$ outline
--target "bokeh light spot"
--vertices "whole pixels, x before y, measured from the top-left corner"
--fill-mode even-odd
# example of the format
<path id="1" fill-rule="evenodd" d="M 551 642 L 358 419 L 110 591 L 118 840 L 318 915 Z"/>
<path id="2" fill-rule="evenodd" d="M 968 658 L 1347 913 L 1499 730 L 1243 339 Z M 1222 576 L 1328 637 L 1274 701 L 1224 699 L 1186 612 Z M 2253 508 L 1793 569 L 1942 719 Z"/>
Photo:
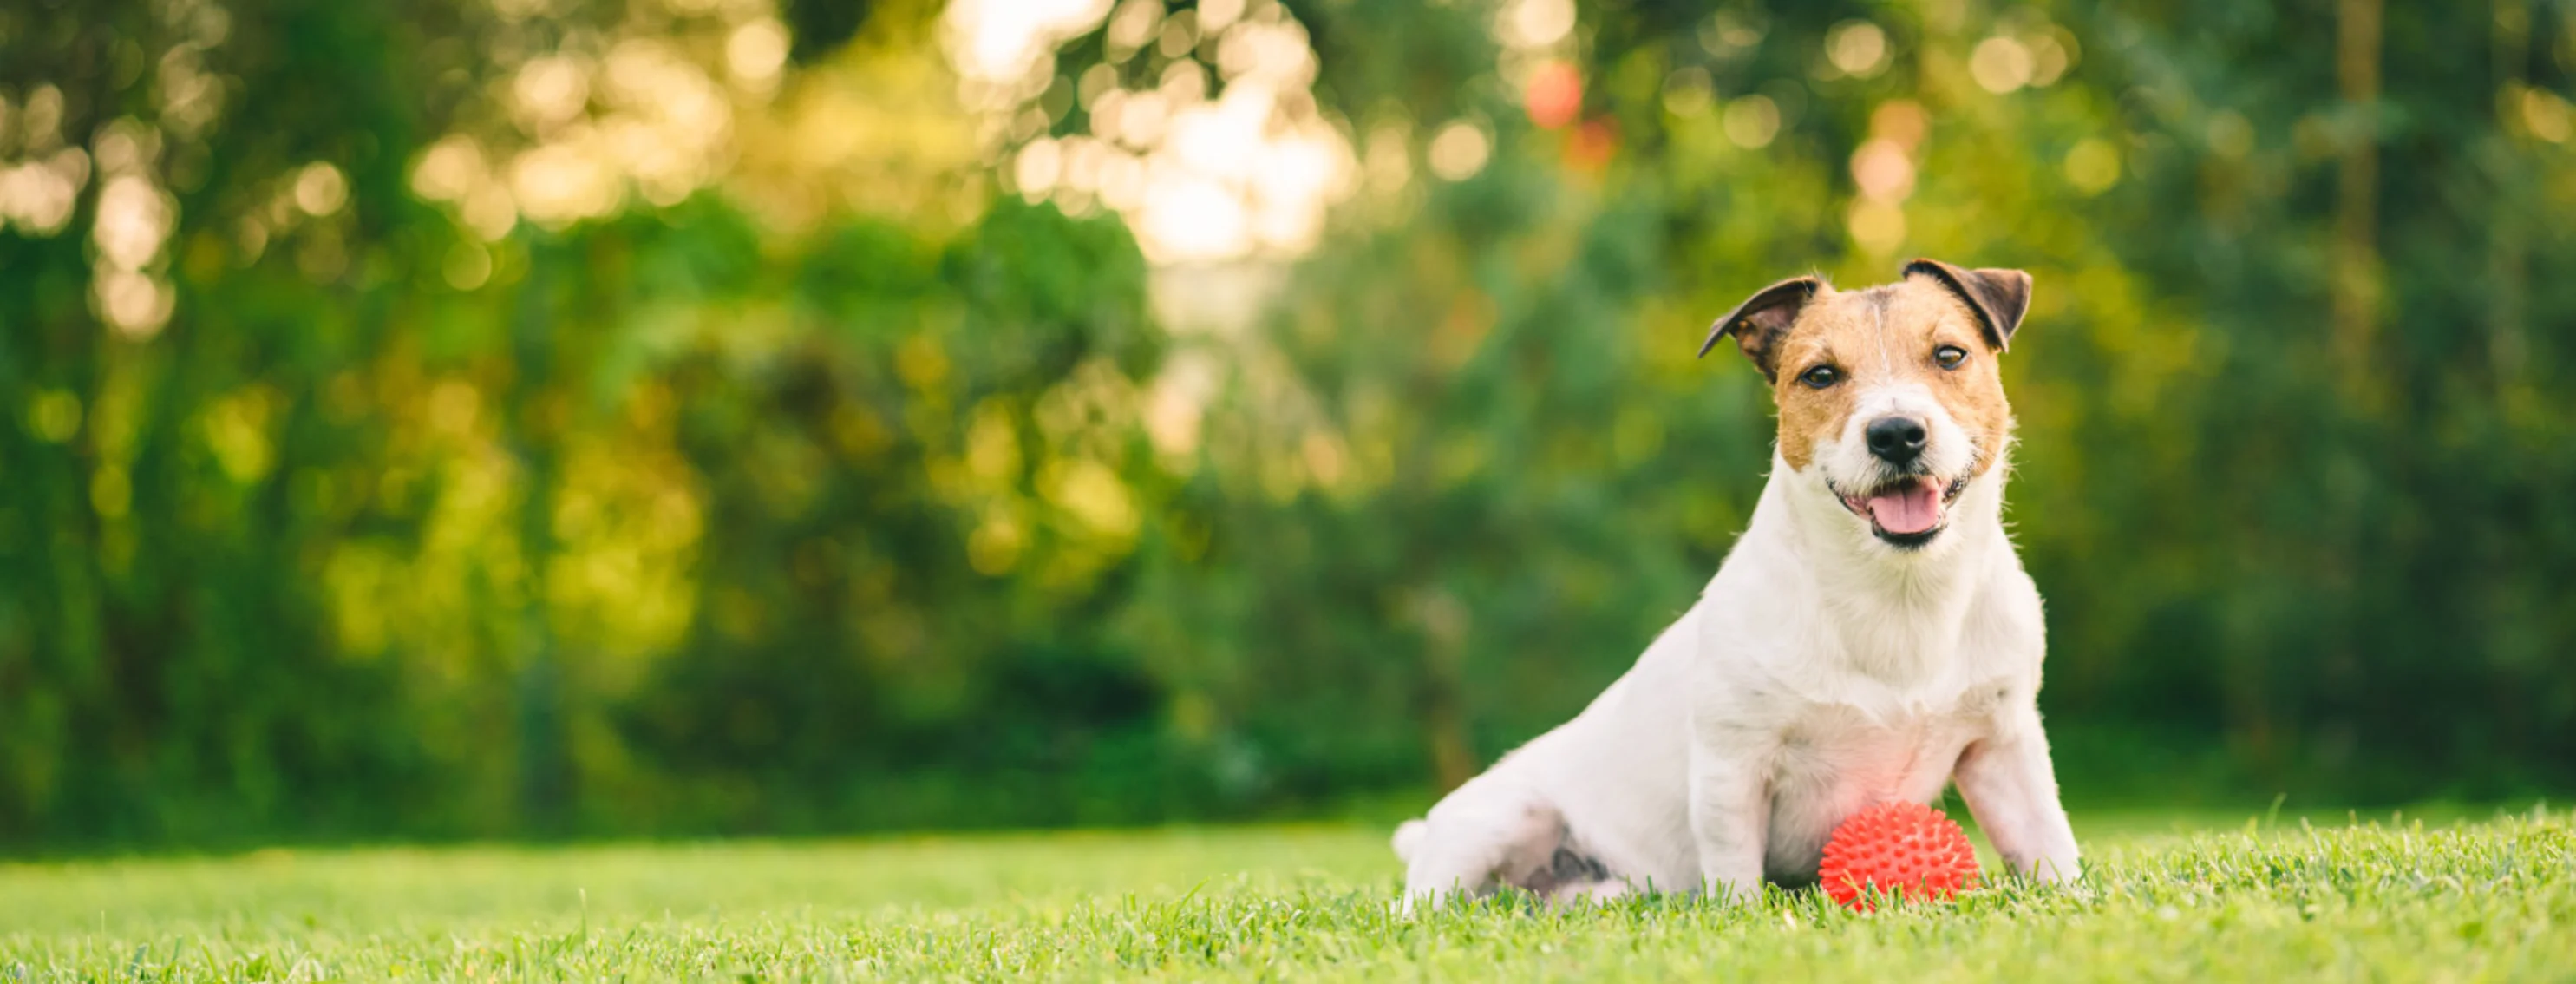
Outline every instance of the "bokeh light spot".
<path id="1" fill-rule="evenodd" d="M 773 18 L 759 18 L 737 27 L 727 41 L 726 52 L 728 69 L 737 81 L 749 86 L 762 89 L 776 82 L 782 70 L 789 52 L 790 40 L 786 28 Z"/>
<path id="2" fill-rule="evenodd" d="M 442 273 L 449 286 L 461 291 L 475 290 L 487 282 L 492 271 L 492 261 L 489 251 L 479 244 L 471 241 L 460 241 L 453 245 L 445 255 L 442 265 Z"/>
<path id="3" fill-rule="evenodd" d="M 302 169 L 296 178 L 293 193 L 297 207 L 310 216 L 319 217 L 331 215 L 339 211 L 347 202 L 348 184 L 341 171 L 335 166 L 326 162 L 314 162 Z"/>
<path id="4" fill-rule="evenodd" d="M 2522 89 L 2518 107 L 2523 125 L 2533 136 L 2551 143 L 2563 143 L 2569 139 L 2571 131 L 2570 119 L 2571 115 L 2568 102 L 2554 93 L 2536 88 Z"/>
<path id="5" fill-rule="evenodd" d="M 1728 104 L 1723 116 L 1723 128 L 1729 140 L 1745 149 L 1759 149 L 1771 143 L 1780 128 L 1780 114 L 1777 106 L 1769 97 L 1757 94 L 1738 99 Z"/>
<path id="6" fill-rule="evenodd" d="M 1826 52 L 1831 65 L 1848 75 L 1861 78 L 1871 77 L 1886 67 L 1889 60 L 1889 42 L 1884 30 L 1874 23 L 1864 20 L 1854 20 L 1838 25 L 1829 32 L 1826 44 Z"/>
<path id="7" fill-rule="evenodd" d="M 1973 50 L 1970 62 L 1970 73 L 1979 86 L 1994 94 L 2006 94 L 2028 85 L 2032 80 L 2035 68 L 2029 48 L 2011 37 L 1995 36 L 1984 39 Z"/>
<path id="8" fill-rule="evenodd" d="M 2121 168 L 2119 154 L 2115 147 L 2107 141 L 2097 138 L 2088 138 L 2077 143 L 2070 151 L 2064 161 L 2064 172 L 2070 184 L 2083 193 L 2089 195 L 2098 194 L 2112 187 L 2119 180 Z"/>
<path id="9" fill-rule="evenodd" d="M 1533 123 L 1543 128 L 1554 129 L 1570 124 L 1580 112 L 1583 98 L 1583 84 L 1580 74 L 1572 64 L 1558 60 L 1548 60 L 1533 69 L 1525 85 L 1524 98 L 1527 114 Z"/>
<path id="10" fill-rule="evenodd" d="M 1676 70 L 1668 75 L 1662 89 L 1663 106 L 1667 112 L 1677 117 L 1696 117 L 1708 113 L 1714 104 L 1714 91 L 1710 76 L 1704 68 L 1693 66 Z"/>
<path id="11" fill-rule="evenodd" d="M 1906 221 L 1902 209 L 1894 203 L 1869 199 L 1861 199 L 1854 202 L 1847 216 L 1847 229 L 1855 244 L 1869 254 L 1882 256 L 1893 253 L 1903 244 L 1906 233 Z"/>
<path id="12" fill-rule="evenodd" d="M 1850 164 L 1850 171 L 1861 194 L 1868 199 L 1889 202 L 1900 202 L 1911 193 L 1915 180 L 1915 169 L 1903 148 L 1890 139 L 1874 138 L 1863 143 L 1853 154 Z"/>
<path id="13" fill-rule="evenodd" d="M 1485 166 L 1491 151 L 1491 141 L 1483 129 L 1471 121 L 1459 120 L 1447 124 L 1435 136 L 1428 149 L 1428 163 L 1434 174 L 1447 181 L 1461 181 L 1473 176 Z"/>
<path id="14" fill-rule="evenodd" d="M 1562 41 L 1572 32 L 1577 20 L 1577 10 L 1572 0 L 1513 0 L 1500 10 L 1496 26 L 1496 37 L 1510 48 L 1529 49 L 1548 47 Z"/>

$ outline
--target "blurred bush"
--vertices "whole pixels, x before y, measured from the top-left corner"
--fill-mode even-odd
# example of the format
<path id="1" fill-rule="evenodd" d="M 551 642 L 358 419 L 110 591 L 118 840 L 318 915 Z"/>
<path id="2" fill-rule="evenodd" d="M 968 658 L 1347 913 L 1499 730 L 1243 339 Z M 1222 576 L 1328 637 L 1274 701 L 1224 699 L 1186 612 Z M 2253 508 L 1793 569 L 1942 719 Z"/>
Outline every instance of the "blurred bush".
<path id="1" fill-rule="evenodd" d="M 2576 25 L 2554 6 L 1863 3 L 1831 5 L 1197 3 L 772 5 L 766 2 L 38 3 L 0 14 L 0 840 L 14 845 L 1115 823 L 1270 814 L 1447 785 L 1582 706 L 1690 601 L 1745 521 L 1767 459 L 1768 393 L 1735 360 L 1690 357 L 1710 317 L 1763 283 L 1808 268 L 1875 283 L 1913 254 L 2032 270 L 2039 298 L 2007 366 L 2022 425 L 2012 521 L 2051 606 L 2050 714 L 2070 795 L 2098 799 L 2489 797 L 2568 788 L 2576 761 L 2576 523 L 2545 492 L 2576 481 L 2566 324 L 2576 293 L 2544 275 L 2571 258 L 2568 78 Z"/>

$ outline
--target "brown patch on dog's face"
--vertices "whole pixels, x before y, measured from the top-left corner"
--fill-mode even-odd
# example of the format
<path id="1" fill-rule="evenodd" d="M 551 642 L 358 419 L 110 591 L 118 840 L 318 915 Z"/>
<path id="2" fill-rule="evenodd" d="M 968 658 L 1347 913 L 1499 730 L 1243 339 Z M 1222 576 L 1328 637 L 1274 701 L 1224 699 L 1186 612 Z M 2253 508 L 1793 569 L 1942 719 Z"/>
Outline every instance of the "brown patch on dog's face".
<path id="1" fill-rule="evenodd" d="M 1911 550 L 1929 543 L 1945 528 L 1948 506 L 2001 459 L 2012 426 L 1997 363 L 2028 305 L 2031 278 L 2019 271 L 1961 268 L 1931 260 L 1917 260 L 1899 283 L 1842 293 L 1814 278 L 1801 278 L 1769 286 L 1717 322 L 1702 352 L 1729 333 L 1772 382 L 1778 414 L 1778 452 L 1792 472 L 1819 483 L 1888 545 Z"/>
<path id="2" fill-rule="evenodd" d="M 1977 317 L 1964 303 L 1929 277 L 1915 276 L 1899 283 L 1820 297 L 1806 308 L 1778 341 L 1774 394 L 1779 413 L 1779 450 L 1794 469 L 1807 470 L 1820 443 L 1838 440 L 1848 433 L 1851 414 L 1865 395 L 1892 385 L 1917 384 L 1924 388 L 1972 440 L 1978 450 L 1976 475 L 1990 468 L 2010 428 L 2010 411 L 1993 356 L 2001 351 L 1987 342 Z M 1944 361 L 1955 353 L 1957 362 L 1945 367 Z"/>

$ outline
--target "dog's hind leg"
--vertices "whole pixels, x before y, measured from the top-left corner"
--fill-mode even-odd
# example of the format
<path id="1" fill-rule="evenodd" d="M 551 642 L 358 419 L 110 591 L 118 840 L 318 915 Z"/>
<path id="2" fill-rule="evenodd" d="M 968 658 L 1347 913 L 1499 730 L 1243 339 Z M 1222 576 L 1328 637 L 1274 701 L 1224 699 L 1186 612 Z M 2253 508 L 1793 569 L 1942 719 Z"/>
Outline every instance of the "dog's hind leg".
<path id="1" fill-rule="evenodd" d="M 1481 777 L 1442 801 L 1425 820 L 1408 823 L 1395 837 L 1399 853 L 1407 863 L 1405 910 L 1410 912 L 1423 903 L 1435 907 L 1450 896 L 1482 897 L 1508 885 L 1547 893 L 1556 883 L 1555 867 L 1568 837 L 1560 811 L 1534 791 L 1501 783 L 1485 782 Z"/>

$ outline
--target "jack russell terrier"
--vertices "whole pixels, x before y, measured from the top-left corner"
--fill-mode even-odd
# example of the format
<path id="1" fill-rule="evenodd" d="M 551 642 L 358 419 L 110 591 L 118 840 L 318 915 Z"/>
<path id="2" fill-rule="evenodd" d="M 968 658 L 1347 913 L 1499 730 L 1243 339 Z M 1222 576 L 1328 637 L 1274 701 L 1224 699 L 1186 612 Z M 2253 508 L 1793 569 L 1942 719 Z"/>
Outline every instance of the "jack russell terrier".
<path id="1" fill-rule="evenodd" d="M 2016 874 L 2055 883 L 2078 876 L 2078 849 L 2061 805 L 2036 703 L 2045 644 L 2041 600 L 2001 522 L 2012 420 L 1996 365 L 2029 305 L 2028 274 L 1915 260 L 1895 283 L 1844 292 L 1811 275 L 1767 286 L 1714 324 L 1700 354 L 1730 335 L 1771 383 L 1779 417 L 1774 462 L 1748 528 L 1695 604 L 1580 715 L 1513 752 L 1395 833 L 1394 849 L 1407 866 L 1405 908 L 1517 887 L 1555 901 L 1693 889 L 1737 901 L 1758 897 L 1765 880 L 1793 887 L 1814 882 L 1828 835 L 1846 818 L 1882 800 L 1930 803 L 1953 781 L 1990 841 Z"/>

